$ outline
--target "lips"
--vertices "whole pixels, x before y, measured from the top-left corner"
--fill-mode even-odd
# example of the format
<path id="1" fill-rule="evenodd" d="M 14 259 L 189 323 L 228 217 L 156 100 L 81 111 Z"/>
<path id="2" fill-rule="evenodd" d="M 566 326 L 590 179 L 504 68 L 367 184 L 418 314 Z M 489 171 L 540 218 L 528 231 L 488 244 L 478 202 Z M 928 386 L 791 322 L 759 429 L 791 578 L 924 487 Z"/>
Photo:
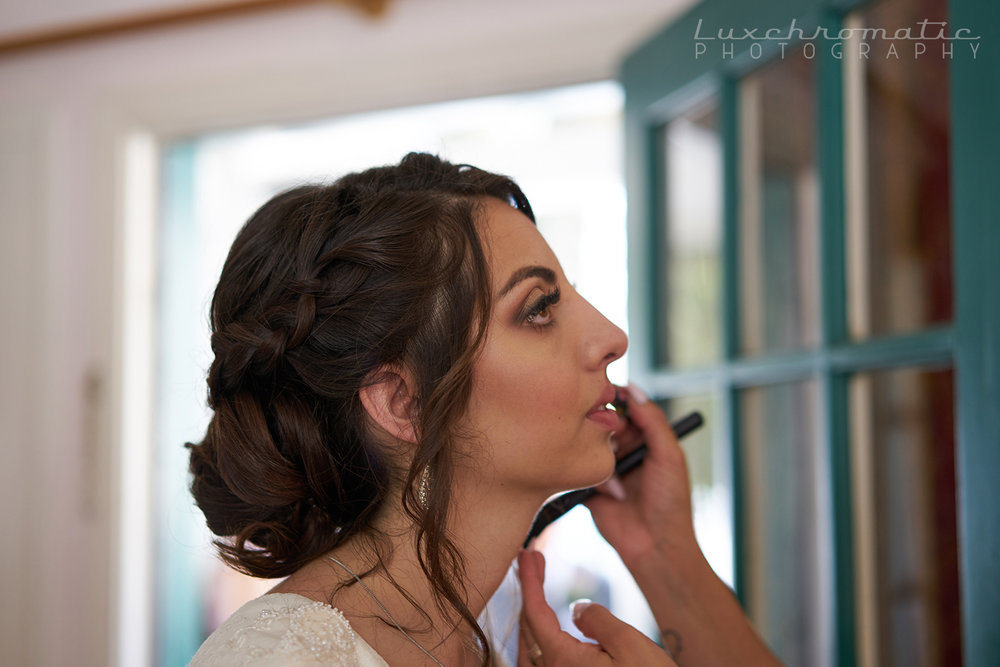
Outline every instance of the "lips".
<path id="1" fill-rule="evenodd" d="M 613 386 L 608 385 L 593 406 L 586 414 L 586 418 L 608 430 L 617 430 L 620 426 L 620 418 L 617 412 L 611 407 L 607 405 L 615 400 L 615 391 Z"/>

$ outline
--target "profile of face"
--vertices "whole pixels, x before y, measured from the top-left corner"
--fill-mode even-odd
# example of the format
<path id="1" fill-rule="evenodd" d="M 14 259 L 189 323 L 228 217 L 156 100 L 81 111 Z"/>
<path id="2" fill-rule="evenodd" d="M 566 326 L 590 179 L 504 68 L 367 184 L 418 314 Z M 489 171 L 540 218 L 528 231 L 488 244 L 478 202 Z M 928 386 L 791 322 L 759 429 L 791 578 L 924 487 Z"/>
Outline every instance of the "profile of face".
<path id="1" fill-rule="evenodd" d="M 619 425 L 619 417 L 605 405 L 614 399 L 614 390 L 607 376 L 608 365 L 625 354 L 627 336 L 579 295 L 563 273 L 558 260 L 533 223 L 524 214 L 496 199 L 485 202 L 479 225 L 490 268 L 493 309 L 487 337 L 475 367 L 467 423 L 487 452 L 483 482 L 513 494 L 532 494 L 542 499 L 558 491 L 598 484 L 612 473 L 615 459 L 610 435 Z"/>

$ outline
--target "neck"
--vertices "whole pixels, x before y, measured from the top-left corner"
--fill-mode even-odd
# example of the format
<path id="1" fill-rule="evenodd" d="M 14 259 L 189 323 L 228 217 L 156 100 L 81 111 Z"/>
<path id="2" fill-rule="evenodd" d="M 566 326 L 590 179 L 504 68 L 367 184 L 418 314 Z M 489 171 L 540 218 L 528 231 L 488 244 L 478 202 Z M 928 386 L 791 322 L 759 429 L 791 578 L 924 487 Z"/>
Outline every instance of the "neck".
<path id="1" fill-rule="evenodd" d="M 433 591 L 419 564 L 410 519 L 400 510 L 385 512 L 377 523 L 380 531 L 385 537 L 385 572 L 364 576 L 374 563 L 372 551 L 358 538 L 331 553 L 348 571 L 326 558 L 317 559 L 274 588 L 276 592 L 292 592 L 336 606 L 348 619 L 356 631 L 391 664 L 419 664 L 478 665 L 471 629 L 452 614 L 448 616 L 438 608 Z M 533 498 L 516 497 L 475 482 L 464 483 L 459 479 L 455 485 L 448 531 L 460 553 L 466 568 L 464 585 L 467 595 L 466 604 L 473 617 L 480 617 L 489 599 L 501 584 L 522 543 L 534 515 L 544 498 L 542 493 Z M 357 586 L 350 571 L 359 575 L 366 586 Z M 482 512 L 487 507 L 504 508 L 492 515 Z"/>
<path id="2" fill-rule="evenodd" d="M 535 495 L 514 494 L 503 489 L 492 489 L 478 480 L 468 484 L 456 484 L 452 516 L 449 522 L 450 532 L 464 559 L 469 596 L 468 605 L 475 616 L 481 614 L 489 600 L 499 587 L 522 546 L 533 518 L 547 496 L 543 493 Z M 500 508 L 491 513 L 486 508 Z"/>

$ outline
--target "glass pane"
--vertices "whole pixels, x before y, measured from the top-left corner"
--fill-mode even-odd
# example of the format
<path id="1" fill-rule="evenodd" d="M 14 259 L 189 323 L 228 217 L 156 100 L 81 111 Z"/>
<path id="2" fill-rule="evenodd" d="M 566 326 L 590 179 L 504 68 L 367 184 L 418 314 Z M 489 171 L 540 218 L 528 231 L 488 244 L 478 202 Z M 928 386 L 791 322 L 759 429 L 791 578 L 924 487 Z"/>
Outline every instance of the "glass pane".
<path id="1" fill-rule="evenodd" d="M 734 586 L 732 491 L 731 467 L 726 425 L 723 421 L 722 400 L 716 394 L 673 398 L 661 402 L 661 406 L 673 422 L 693 411 L 699 411 L 704 417 L 704 425 L 681 440 L 691 477 L 695 529 L 699 545 L 715 571 L 730 587 Z"/>
<path id="2" fill-rule="evenodd" d="M 741 351 L 750 354 L 799 348 L 817 344 L 819 338 L 817 277 L 818 193 L 815 147 L 815 64 L 798 50 L 745 78 L 741 84 L 741 223 L 740 227 Z"/>
<path id="3" fill-rule="evenodd" d="M 711 363 L 721 359 L 721 267 L 720 260 L 722 192 L 721 185 L 721 146 L 718 131 L 717 103 L 714 98 L 699 107 L 677 117 L 664 126 L 659 133 L 664 197 L 660 229 L 657 273 L 656 344 L 656 363 L 661 366 L 687 367 Z"/>
<path id="4" fill-rule="evenodd" d="M 742 473 L 744 481 L 743 540 L 745 557 L 746 599 L 752 621 L 784 664 L 820 666 L 830 665 L 832 651 L 833 599 L 832 576 L 832 521 L 829 501 L 828 466 L 822 441 L 818 436 L 818 386 L 812 381 L 743 390 L 740 398 L 741 420 Z"/>
<path id="5" fill-rule="evenodd" d="M 896 29 L 929 22 L 928 36 L 936 34 L 935 22 L 948 21 L 947 0 L 883 0 L 852 16 L 850 27 L 875 30 L 853 32 L 854 38 L 845 45 L 848 155 L 848 263 L 850 298 L 849 324 L 853 338 L 908 332 L 951 320 L 953 311 L 951 251 L 950 133 L 948 68 L 955 43 L 933 38 L 905 43 L 881 38 L 878 29 L 885 29 L 890 38 Z"/>
<path id="6" fill-rule="evenodd" d="M 906 369 L 859 375 L 852 380 L 851 388 L 855 505 L 855 538 L 857 555 L 859 652 L 862 664 L 883 666 L 902 665 L 962 665 L 956 498 L 953 375 L 950 370 L 931 371 Z"/>

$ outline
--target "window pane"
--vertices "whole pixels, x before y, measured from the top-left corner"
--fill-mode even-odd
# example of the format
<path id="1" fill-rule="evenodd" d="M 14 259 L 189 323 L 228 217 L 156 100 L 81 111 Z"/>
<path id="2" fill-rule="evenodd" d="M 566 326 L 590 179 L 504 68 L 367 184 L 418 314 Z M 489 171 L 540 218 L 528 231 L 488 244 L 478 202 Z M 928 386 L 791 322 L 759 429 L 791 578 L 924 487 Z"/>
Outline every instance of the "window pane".
<path id="1" fill-rule="evenodd" d="M 726 424 L 723 420 L 722 401 L 718 394 L 672 398 L 661 402 L 661 406 L 673 422 L 693 411 L 699 411 L 704 418 L 704 425 L 681 440 L 691 477 L 695 529 L 699 545 L 716 573 L 730 586 L 734 586 L 732 495 L 731 467 Z"/>
<path id="2" fill-rule="evenodd" d="M 827 460 L 818 432 L 818 386 L 812 381 L 743 390 L 740 398 L 744 491 L 744 531 L 746 594 L 748 609 L 757 628 L 782 661 L 790 665 L 829 666 L 832 653 L 832 529 Z"/>
<path id="3" fill-rule="evenodd" d="M 818 298 L 817 275 L 818 193 L 815 147 L 815 64 L 798 50 L 786 52 L 784 57 L 744 79 L 741 86 L 741 223 L 740 228 L 741 350 L 749 354 L 814 346 L 818 341 Z"/>
<path id="4" fill-rule="evenodd" d="M 658 289 L 656 315 L 656 361 L 659 366 L 688 367 L 715 362 L 721 358 L 721 276 L 720 253 L 721 227 L 721 147 L 717 124 L 717 105 L 714 99 L 672 120 L 660 130 L 661 165 L 664 172 L 662 218 L 660 227 L 657 277 Z"/>
<path id="5" fill-rule="evenodd" d="M 854 31 L 856 37 L 845 46 L 848 155 L 848 260 L 851 334 L 856 338 L 914 331 L 930 324 L 951 321 L 953 311 L 951 254 L 948 68 L 952 58 L 945 56 L 955 43 L 931 38 L 908 43 L 878 38 L 879 33 Z M 947 0 L 883 0 L 852 16 L 850 27 L 887 30 L 890 38 L 896 29 L 930 21 L 928 35 L 936 34 L 935 22 L 948 21 Z"/>
<path id="6" fill-rule="evenodd" d="M 930 371 L 906 369 L 859 375 L 851 383 L 855 506 L 855 536 L 857 556 L 859 652 L 864 665 L 962 665 L 958 563 L 953 395 L 953 378 L 951 370 Z"/>

